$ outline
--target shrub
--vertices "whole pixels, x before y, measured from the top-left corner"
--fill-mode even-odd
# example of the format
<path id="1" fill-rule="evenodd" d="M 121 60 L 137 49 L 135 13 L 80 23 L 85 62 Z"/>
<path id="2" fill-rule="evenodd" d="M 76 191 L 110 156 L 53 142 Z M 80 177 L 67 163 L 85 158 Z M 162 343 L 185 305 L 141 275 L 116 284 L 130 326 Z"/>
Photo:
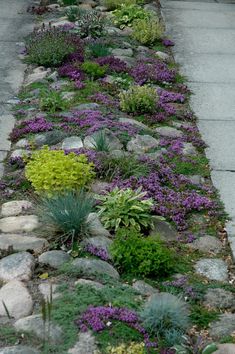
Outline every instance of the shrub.
<path id="1" fill-rule="evenodd" d="M 140 343 L 136 343 L 132 342 L 128 345 L 126 344 L 122 344 L 116 347 L 112 347 L 112 346 L 107 347 L 107 353 L 110 354 L 127 354 L 125 353 L 132 354 L 144 354 L 146 353 L 145 348 L 145 344 L 144 342 Z"/>
<path id="2" fill-rule="evenodd" d="M 141 44 L 150 46 L 152 45 L 158 40 L 162 37 L 164 29 L 162 24 L 160 22 L 157 17 L 151 17 L 153 18 L 136 20 L 133 25 L 133 31 L 132 35 L 135 39 L 141 43 Z"/>
<path id="3" fill-rule="evenodd" d="M 67 10 L 66 8 L 66 12 L 65 12 L 67 17 L 69 21 L 74 22 L 77 20 L 81 12 L 79 8 L 76 6 L 70 6 Z"/>
<path id="4" fill-rule="evenodd" d="M 154 240 L 151 238 L 145 238 L 135 229 L 132 226 L 130 229 L 122 228 L 117 231 L 115 239 L 111 247 L 111 252 L 116 266 L 123 272 L 140 276 L 145 276 L 162 277 L 170 274 L 174 269 L 175 261 L 173 252 L 166 247 L 159 241 Z"/>
<path id="5" fill-rule="evenodd" d="M 92 79 L 97 79 L 104 76 L 106 72 L 106 67 L 104 66 L 101 67 L 100 65 L 94 62 L 90 61 L 85 61 L 81 66 L 82 70 Z"/>
<path id="6" fill-rule="evenodd" d="M 105 228 L 117 231 L 116 230 L 121 227 L 129 227 L 131 226 L 139 230 L 142 228 L 146 229 L 152 227 L 152 218 L 150 214 L 151 208 L 153 205 L 152 199 L 143 199 L 147 193 L 141 191 L 141 187 L 136 191 L 129 189 L 122 190 L 115 187 L 111 192 L 98 198 L 101 200 L 101 205 L 98 205 L 99 210 L 99 214 L 103 223 Z"/>
<path id="7" fill-rule="evenodd" d="M 61 96 L 61 93 L 54 90 L 46 91 L 47 90 L 43 91 L 42 91 L 40 95 L 40 103 L 39 103 L 41 111 L 48 111 L 48 112 L 53 114 L 54 113 L 57 111 L 62 111 L 68 108 L 68 101 L 64 100 Z"/>
<path id="8" fill-rule="evenodd" d="M 156 109 L 157 102 L 158 98 L 155 88 L 145 85 L 143 86 L 134 86 L 129 89 L 126 91 L 124 91 L 119 95 L 120 99 L 120 106 L 122 110 L 128 113 L 153 113 Z"/>
<path id="9" fill-rule="evenodd" d="M 89 53 L 91 56 L 96 58 L 109 56 L 110 55 L 110 51 L 109 47 L 105 44 L 101 43 L 90 43 L 88 47 L 90 53 Z"/>
<path id="10" fill-rule="evenodd" d="M 109 11 L 110 10 L 114 10 L 121 6 L 122 4 L 126 6 L 133 5 L 137 5 L 135 4 L 141 3 L 141 1 L 135 0 L 104 0 L 103 2 L 105 7 L 107 7 Z"/>
<path id="11" fill-rule="evenodd" d="M 31 182 L 37 193 L 45 192 L 46 194 L 51 195 L 59 191 L 75 190 L 83 187 L 90 182 L 94 175 L 93 168 L 93 164 L 88 163 L 86 156 L 82 154 L 78 156 L 73 153 L 66 155 L 60 150 L 49 150 L 47 146 L 44 149 L 34 152 L 26 166 L 25 173 L 27 179 Z"/>
<path id="12" fill-rule="evenodd" d="M 128 5 L 122 4 L 121 4 L 119 8 L 113 11 L 115 25 L 122 29 L 126 27 L 127 26 L 132 26 L 132 25 L 135 20 L 142 19 L 146 19 L 150 18 L 151 13 L 146 11 L 141 7 L 137 5 L 133 4 Z"/>
<path id="13" fill-rule="evenodd" d="M 26 42 L 26 47 L 28 56 L 27 60 L 29 63 L 41 65 L 47 67 L 54 66 L 58 66 L 62 63 L 66 56 L 76 51 L 79 44 L 77 38 L 73 35 L 63 31 L 58 28 L 52 27 L 48 29 L 43 28 L 38 31 L 34 31 L 28 38 Z"/>
<path id="14" fill-rule="evenodd" d="M 98 38 L 104 35 L 105 31 L 105 28 L 106 20 L 103 15 L 99 12 L 98 12 L 94 10 L 92 11 L 83 13 L 80 17 L 77 22 L 78 29 L 78 33 L 81 38 L 91 37 L 94 38 Z"/>
<path id="15" fill-rule="evenodd" d="M 40 207 L 42 218 L 47 224 L 54 226 L 60 231 L 67 235 L 72 236 L 78 240 L 84 238 L 88 233 L 88 222 L 87 220 L 88 216 L 92 211 L 94 204 L 94 199 L 88 195 L 86 193 L 83 189 L 78 192 L 74 192 L 70 191 L 63 194 L 59 194 L 49 198 L 47 197 L 42 199 Z"/>
<path id="16" fill-rule="evenodd" d="M 162 293 L 152 296 L 150 301 L 146 302 L 145 306 L 141 313 L 141 317 L 145 328 L 149 333 L 155 336 L 159 336 L 164 339 L 167 346 L 171 346 L 175 344 L 179 344 L 182 340 L 182 336 L 188 327 L 189 325 L 189 315 L 187 306 L 182 300 L 171 294 L 166 293 Z"/>

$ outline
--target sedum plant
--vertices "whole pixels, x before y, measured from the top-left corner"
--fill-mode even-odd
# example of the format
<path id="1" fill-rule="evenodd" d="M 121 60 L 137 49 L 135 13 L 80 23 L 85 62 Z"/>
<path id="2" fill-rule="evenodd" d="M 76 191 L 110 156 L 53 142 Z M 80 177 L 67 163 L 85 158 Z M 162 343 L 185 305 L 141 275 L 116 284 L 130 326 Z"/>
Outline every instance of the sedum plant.
<path id="1" fill-rule="evenodd" d="M 172 346 L 178 344 L 182 341 L 182 337 L 185 332 L 189 326 L 189 316 L 188 309 L 186 303 L 182 300 L 171 294 L 167 293 L 161 293 L 155 295 L 151 297 L 150 301 L 146 302 L 146 303 L 141 313 L 141 316 L 143 323 L 144 328 L 151 334 L 154 336 L 159 336 L 163 339 L 167 346 Z"/>
<path id="2" fill-rule="evenodd" d="M 124 190 L 120 189 L 116 187 L 109 193 L 103 196 L 99 196 L 99 200 L 101 201 L 101 205 L 98 205 L 99 213 L 98 213 L 105 228 L 117 231 L 121 227 L 133 227 L 138 230 L 142 230 L 140 229 L 143 228 L 147 229 L 153 227 L 152 218 L 150 213 L 153 205 L 152 199 L 142 199 L 146 196 L 146 192 L 141 192 L 141 188 L 135 191 L 129 188 Z"/>
<path id="3" fill-rule="evenodd" d="M 134 21 L 140 19 L 146 19 L 150 18 L 151 13 L 144 10 L 142 7 L 135 4 L 125 5 L 127 4 L 121 4 L 119 8 L 118 8 L 112 12 L 114 17 L 114 24 L 120 28 L 121 29 L 125 28 L 126 26 L 131 27 Z"/>
<path id="4" fill-rule="evenodd" d="M 120 98 L 120 106 L 123 111 L 129 113 L 153 113 L 156 109 L 156 107 L 158 99 L 157 93 L 155 88 L 145 85 L 143 86 L 133 86 L 129 89 L 126 91 L 121 92 L 119 96 Z"/>
<path id="5" fill-rule="evenodd" d="M 41 150 L 34 152 L 31 157 L 26 166 L 25 171 L 26 178 L 31 182 L 37 193 L 44 193 L 50 196 L 58 192 L 62 191 L 77 190 L 84 187 L 91 181 L 94 176 L 93 168 L 93 164 L 88 162 L 87 157 L 82 154 L 78 156 L 73 153 L 66 154 L 61 150 L 50 150 L 47 146 Z"/>
<path id="6" fill-rule="evenodd" d="M 125 228 L 120 228 L 117 232 L 110 250 L 115 264 L 121 272 L 138 276 L 151 277 L 156 277 L 160 278 L 169 275 L 174 271 L 175 263 L 175 254 L 161 242 L 149 237 L 145 237 L 134 228 L 130 227 L 129 229 Z"/>
<path id="7" fill-rule="evenodd" d="M 145 19 L 140 19 L 135 21 L 133 25 L 133 32 L 132 34 L 133 38 L 140 42 L 141 44 L 149 46 L 153 45 L 157 40 L 161 39 L 162 36 L 164 31 L 164 27 L 163 26 L 157 17 L 151 17 L 153 18 Z"/>
<path id="8" fill-rule="evenodd" d="M 90 196 L 82 189 L 77 192 L 69 191 L 63 194 L 57 194 L 52 197 L 45 197 L 42 199 L 40 207 L 42 218 L 46 223 L 56 228 L 59 232 L 63 232 L 65 235 L 72 236 L 73 240 L 76 241 L 80 240 L 87 236 L 89 224 L 88 219 L 88 215 L 91 213 L 94 206 L 94 199 Z"/>

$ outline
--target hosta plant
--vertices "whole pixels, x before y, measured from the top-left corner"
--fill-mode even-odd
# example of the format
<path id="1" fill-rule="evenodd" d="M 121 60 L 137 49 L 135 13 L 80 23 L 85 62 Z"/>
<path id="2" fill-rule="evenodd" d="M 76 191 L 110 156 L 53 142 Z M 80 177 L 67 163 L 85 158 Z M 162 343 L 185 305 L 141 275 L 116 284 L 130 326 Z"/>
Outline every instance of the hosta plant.
<path id="1" fill-rule="evenodd" d="M 133 32 L 132 34 L 133 38 L 140 42 L 141 44 L 150 46 L 154 44 L 158 40 L 160 40 L 162 36 L 164 31 L 164 27 L 163 26 L 157 17 L 151 17 L 153 18 L 136 20 L 133 25 Z"/>
<path id="2" fill-rule="evenodd" d="M 152 218 L 150 213 L 153 205 L 152 199 L 143 199 L 147 193 L 141 191 L 141 188 L 135 191 L 131 189 L 121 189 L 115 188 L 109 193 L 99 197 L 100 203 L 102 204 L 98 205 L 99 213 L 98 213 L 105 228 L 112 230 L 117 230 L 121 227 L 127 227 L 127 228 L 131 226 L 138 230 L 151 228 L 153 224 L 152 223 Z"/>
<path id="3" fill-rule="evenodd" d="M 120 106 L 123 111 L 129 113 L 153 113 L 156 109 L 157 102 L 158 100 L 158 96 L 155 88 L 147 86 L 148 85 L 141 86 L 136 86 L 132 86 L 132 87 L 126 91 L 121 92 L 119 96 L 120 98 Z"/>
<path id="4" fill-rule="evenodd" d="M 112 12 L 114 16 L 114 23 L 121 29 L 125 28 L 127 26 L 131 27 L 134 21 L 140 19 L 146 19 L 150 18 L 151 13 L 146 11 L 140 6 L 133 4 L 128 5 L 122 4 L 121 3 L 120 7 Z"/>
<path id="5" fill-rule="evenodd" d="M 62 191 L 77 190 L 84 187 L 91 181 L 94 176 L 93 168 L 93 164 L 88 162 L 87 158 L 84 154 L 77 155 L 70 153 L 66 156 L 62 150 L 49 150 L 47 146 L 41 150 L 34 152 L 31 157 L 26 166 L 25 171 L 26 178 L 31 182 L 37 193 L 44 193 L 50 196 L 58 192 Z"/>

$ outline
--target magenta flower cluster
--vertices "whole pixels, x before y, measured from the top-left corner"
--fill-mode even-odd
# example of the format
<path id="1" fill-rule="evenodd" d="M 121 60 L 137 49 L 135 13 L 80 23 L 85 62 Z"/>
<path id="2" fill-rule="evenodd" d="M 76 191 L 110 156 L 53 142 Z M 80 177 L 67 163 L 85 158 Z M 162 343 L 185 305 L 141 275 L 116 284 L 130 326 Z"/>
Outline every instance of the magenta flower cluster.
<path id="1" fill-rule="evenodd" d="M 187 276 L 183 276 L 177 279 L 176 280 L 163 282 L 162 285 L 166 286 L 167 287 L 173 287 L 178 288 L 183 290 L 185 295 L 188 296 L 193 299 L 196 298 L 197 295 L 194 290 L 192 286 L 188 285 L 188 280 Z"/>
<path id="2" fill-rule="evenodd" d="M 84 249 L 87 252 L 102 259 L 102 260 L 106 261 L 110 260 L 109 254 L 108 253 L 106 249 L 92 245 L 93 244 L 87 244 Z"/>
<path id="3" fill-rule="evenodd" d="M 125 62 L 115 57 L 110 55 L 110 56 L 101 57 L 96 59 L 96 61 L 99 65 L 103 66 L 107 66 L 109 71 L 119 73 L 128 72 L 128 68 Z"/>
<path id="4" fill-rule="evenodd" d="M 94 332 L 99 332 L 108 328 L 110 321 L 114 320 L 115 321 L 119 321 L 123 322 L 140 333 L 143 336 L 145 344 L 147 348 L 153 347 L 155 348 L 159 345 L 155 342 L 151 341 L 149 335 L 145 329 L 141 326 L 139 318 L 137 314 L 133 311 L 126 308 L 122 308 L 107 306 L 99 306 L 95 307 L 90 305 L 87 310 L 83 313 L 81 317 L 77 320 L 75 322 L 79 327 L 82 332 L 85 332 L 89 330 L 90 327 Z"/>
<path id="5" fill-rule="evenodd" d="M 16 125 L 14 129 L 12 131 L 10 135 L 11 141 L 15 141 L 21 137 L 24 136 L 29 133 L 35 133 L 49 131 L 53 129 L 53 123 L 49 122 L 42 116 L 38 116 L 34 118 L 29 120 L 26 120 Z"/>

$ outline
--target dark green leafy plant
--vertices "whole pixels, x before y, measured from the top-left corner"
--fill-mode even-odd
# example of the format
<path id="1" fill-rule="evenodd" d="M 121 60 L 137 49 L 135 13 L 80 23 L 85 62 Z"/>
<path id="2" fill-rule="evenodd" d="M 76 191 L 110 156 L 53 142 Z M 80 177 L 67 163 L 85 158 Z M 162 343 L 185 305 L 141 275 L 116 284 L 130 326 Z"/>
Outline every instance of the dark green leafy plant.
<path id="1" fill-rule="evenodd" d="M 66 56 L 76 51 L 77 46 L 74 35 L 72 35 L 58 28 L 54 27 L 50 27 L 49 29 L 42 28 L 39 30 L 33 32 L 28 38 L 26 42 L 27 55 L 27 62 L 44 66 L 46 67 L 55 66 L 55 67 L 61 65 Z"/>
<path id="2" fill-rule="evenodd" d="M 171 294 L 165 293 L 159 293 L 151 297 L 150 301 L 146 302 L 144 307 L 140 314 L 143 322 L 143 326 L 154 336 L 159 337 L 163 339 L 166 346 L 171 346 L 176 344 L 180 344 L 182 340 L 182 336 L 185 332 L 189 326 L 189 314 L 187 306 L 185 302 L 175 296 Z"/>
<path id="3" fill-rule="evenodd" d="M 81 13 L 80 9 L 76 6 L 71 6 L 65 10 L 67 11 L 65 12 L 67 17 L 69 21 L 74 22 L 76 21 L 81 14 Z"/>
<path id="4" fill-rule="evenodd" d="M 94 62 L 90 61 L 85 61 L 81 66 L 82 69 L 92 80 L 100 78 L 104 76 L 106 72 L 106 67 L 104 66 L 101 67 L 100 65 Z"/>
<path id="5" fill-rule="evenodd" d="M 121 4 L 119 8 L 113 11 L 114 19 L 114 23 L 121 29 L 125 28 L 127 26 L 132 26 L 132 25 L 135 20 L 142 19 L 146 19 L 150 18 L 151 14 L 150 12 L 145 11 L 142 7 L 135 4 L 125 5 L 127 4 Z"/>
<path id="6" fill-rule="evenodd" d="M 46 111 L 53 114 L 54 113 L 57 111 L 62 111 L 68 108 L 68 101 L 64 100 L 62 97 L 60 92 L 53 90 L 47 91 L 45 90 L 41 92 L 40 99 L 40 108 L 42 111 Z"/>
<path id="7" fill-rule="evenodd" d="M 94 199 L 90 196 L 83 190 L 78 191 L 80 192 L 68 192 L 64 194 L 59 194 L 52 197 L 47 197 L 42 199 L 40 207 L 42 218 L 47 224 L 51 225 L 68 236 L 72 236 L 74 240 L 80 240 L 86 236 L 88 232 L 88 228 L 89 224 L 87 220 L 88 215 L 91 213 L 94 206 Z"/>
<path id="8" fill-rule="evenodd" d="M 117 231 L 121 227 L 132 227 L 138 230 L 151 228 L 153 225 L 151 214 L 150 214 L 153 203 L 152 199 L 143 199 L 147 192 L 141 192 L 141 188 L 134 191 L 130 188 L 123 190 L 116 187 L 109 193 L 104 195 L 100 195 L 99 198 L 101 204 L 97 206 L 99 213 L 98 213 L 105 228 Z"/>
<path id="9" fill-rule="evenodd" d="M 105 34 L 105 30 L 106 20 L 102 14 L 102 13 L 99 12 L 94 10 L 92 11 L 87 11 L 83 13 L 80 17 L 77 22 L 78 29 L 78 33 L 81 38 L 91 37 L 92 38 L 97 38 L 101 37 Z"/>
<path id="10" fill-rule="evenodd" d="M 142 276 L 163 277 L 173 272 L 175 264 L 175 254 L 161 242 L 149 238 L 144 238 L 136 229 L 132 228 L 126 229 L 120 228 L 116 234 L 111 250 L 115 264 L 120 270 L 122 272 Z"/>

